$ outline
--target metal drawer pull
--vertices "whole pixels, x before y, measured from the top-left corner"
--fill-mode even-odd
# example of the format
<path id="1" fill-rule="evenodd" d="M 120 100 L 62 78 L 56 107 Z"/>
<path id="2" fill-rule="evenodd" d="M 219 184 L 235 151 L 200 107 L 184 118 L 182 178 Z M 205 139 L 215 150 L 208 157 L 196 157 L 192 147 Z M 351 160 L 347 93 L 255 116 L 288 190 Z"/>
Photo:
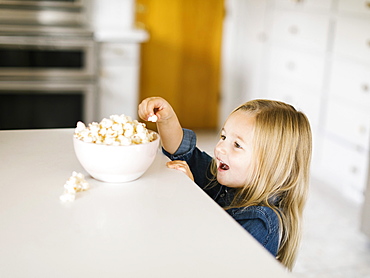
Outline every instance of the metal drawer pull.
<path id="1" fill-rule="evenodd" d="M 358 168 L 355 166 L 351 166 L 350 168 L 350 172 L 353 174 L 357 174 L 358 172 Z"/>
<path id="2" fill-rule="evenodd" d="M 295 35 L 299 33 L 299 28 L 298 27 L 293 25 L 294 26 L 290 26 L 289 29 L 288 28 L 290 34 Z"/>
<path id="3" fill-rule="evenodd" d="M 365 93 L 369 93 L 369 85 L 367 84 L 363 84 L 361 87 L 363 92 Z"/>
<path id="4" fill-rule="evenodd" d="M 114 48 L 112 49 L 115 54 L 121 56 L 125 54 L 125 51 L 123 49 L 119 48 Z"/>
<path id="5" fill-rule="evenodd" d="M 286 68 L 291 71 L 295 70 L 296 68 L 296 64 L 294 62 L 290 61 L 286 63 Z"/>
<path id="6" fill-rule="evenodd" d="M 358 130 L 360 134 L 366 134 L 367 128 L 364 126 L 362 125 L 358 127 Z"/>
<path id="7" fill-rule="evenodd" d="M 258 41 L 263 43 L 264 42 L 268 41 L 267 40 L 267 34 L 263 32 L 261 32 L 256 35 L 258 36 L 256 36 Z"/>

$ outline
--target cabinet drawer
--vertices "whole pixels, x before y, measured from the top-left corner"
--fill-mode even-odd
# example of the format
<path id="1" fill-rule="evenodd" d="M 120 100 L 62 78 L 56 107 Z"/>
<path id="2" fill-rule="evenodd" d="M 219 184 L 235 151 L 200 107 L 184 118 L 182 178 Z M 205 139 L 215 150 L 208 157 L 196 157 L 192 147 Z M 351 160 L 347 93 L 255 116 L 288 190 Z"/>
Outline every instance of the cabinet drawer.
<path id="1" fill-rule="evenodd" d="M 293 51 L 286 50 L 274 47 L 271 51 L 269 70 L 270 76 L 279 76 L 280 78 L 284 78 L 288 82 L 298 83 L 302 86 L 316 90 L 320 90 L 322 88 L 324 73 L 324 65 L 325 59 L 320 55 L 316 55 L 303 52 Z"/>
<path id="2" fill-rule="evenodd" d="M 274 13 L 272 33 L 272 41 L 275 43 L 284 44 L 288 44 L 313 50 L 322 51 L 326 51 L 329 26 L 329 16 L 318 14 L 311 14 L 295 12 L 283 12 L 279 11 Z"/>
<path id="3" fill-rule="evenodd" d="M 334 140 L 324 139 L 321 157 L 321 172 L 324 173 L 326 179 L 329 183 L 334 184 L 339 187 L 338 189 L 347 196 L 359 201 L 363 198 L 363 193 L 366 186 L 367 174 L 367 166 L 369 153 L 365 151 L 359 151 L 355 149 L 345 147 Z"/>
<path id="4" fill-rule="evenodd" d="M 369 111 L 370 111 L 370 67 L 362 66 L 358 64 L 354 64 L 346 61 L 336 60 L 333 64 L 330 79 L 330 94 L 332 99 L 337 97 L 344 101 L 352 104 L 355 106 L 361 106 Z"/>
<path id="5" fill-rule="evenodd" d="M 301 9 L 303 10 L 307 9 L 308 10 L 314 10 L 329 11 L 331 6 L 331 0 L 318 0 L 302 1 L 282 0 L 275 0 L 275 6 L 279 8 L 293 8 L 297 10 Z M 348 1 L 352 1 L 354 0 L 350 0 Z"/>
<path id="6" fill-rule="evenodd" d="M 341 12 L 350 12 L 359 13 L 363 14 L 370 15 L 370 1 L 368 0 L 339 0 L 338 6 L 338 10 Z"/>
<path id="7" fill-rule="evenodd" d="M 285 102 L 294 106 L 298 110 L 303 112 L 308 118 L 313 131 L 317 128 L 319 122 L 320 110 L 320 100 L 319 93 L 315 94 L 312 90 L 309 91 L 301 86 L 294 86 L 290 83 L 283 83 L 279 80 L 275 79 L 276 80 L 270 80 L 268 87 L 267 92 L 269 98 Z"/>
<path id="8" fill-rule="evenodd" d="M 370 114 L 368 111 L 354 108 L 351 107 L 345 103 L 340 103 L 335 99 L 329 99 L 329 103 L 327 112 L 326 125 L 326 130 L 344 140 L 356 145 L 356 146 L 367 150 L 369 149 L 370 129 L 369 127 L 370 123 Z"/>
<path id="9" fill-rule="evenodd" d="M 370 34 L 369 29 L 370 23 L 370 19 L 346 18 L 343 17 L 339 18 L 335 32 L 334 49 L 335 54 L 343 55 L 347 57 L 354 58 L 361 62 L 370 62 Z"/>
<path id="10" fill-rule="evenodd" d="M 140 52 L 139 44 L 133 43 L 100 43 L 100 58 L 103 65 L 126 64 L 137 64 L 139 59 L 139 50 Z"/>
<path id="11" fill-rule="evenodd" d="M 240 36 L 254 43 L 260 44 L 266 41 L 267 32 L 265 24 L 265 16 L 267 8 L 267 0 L 251 0 L 253 1 L 247 0 L 249 1 L 244 1 L 238 2 L 238 6 L 243 12 L 243 17 L 242 22 L 240 26 L 244 26 L 247 28 L 243 28 L 243 35 Z M 231 34 L 229 32 L 225 32 L 226 37 Z M 260 45 L 258 47 L 262 48 Z"/>

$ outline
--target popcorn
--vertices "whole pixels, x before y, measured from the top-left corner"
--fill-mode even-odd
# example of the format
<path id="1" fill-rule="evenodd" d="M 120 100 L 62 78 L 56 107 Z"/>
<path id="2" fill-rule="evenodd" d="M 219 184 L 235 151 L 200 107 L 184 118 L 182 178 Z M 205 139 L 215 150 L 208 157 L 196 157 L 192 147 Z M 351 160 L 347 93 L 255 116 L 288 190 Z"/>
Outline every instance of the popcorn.
<path id="1" fill-rule="evenodd" d="M 148 120 L 149 121 L 153 122 L 157 122 L 158 118 L 156 115 L 153 115 L 149 117 Z"/>
<path id="2" fill-rule="evenodd" d="M 94 122 L 91 123 L 86 126 L 83 122 L 78 122 L 76 126 L 74 136 L 76 138 L 85 142 L 108 145 L 126 145 L 147 143 L 155 140 L 154 134 L 149 132 L 144 123 L 141 123 L 136 120 L 133 121 L 131 117 L 123 115 L 112 115 L 108 118 L 104 118 L 100 123 Z M 158 118 L 155 115 L 151 117 Z"/>
<path id="3" fill-rule="evenodd" d="M 89 189 L 89 185 L 85 179 L 83 174 L 79 173 L 78 173 L 74 171 L 72 174 L 72 176 L 68 179 L 64 185 L 64 193 L 60 196 L 60 200 L 64 202 L 71 202 L 75 200 L 75 196 L 77 192 L 85 191 Z"/>

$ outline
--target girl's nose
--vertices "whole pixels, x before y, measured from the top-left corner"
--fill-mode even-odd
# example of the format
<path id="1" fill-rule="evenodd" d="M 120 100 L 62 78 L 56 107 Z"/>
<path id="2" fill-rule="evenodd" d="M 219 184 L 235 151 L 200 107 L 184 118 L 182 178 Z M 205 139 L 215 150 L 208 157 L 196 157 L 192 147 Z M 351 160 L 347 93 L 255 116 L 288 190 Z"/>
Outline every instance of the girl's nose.
<path id="1" fill-rule="evenodd" d="M 216 145 L 215 150 L 215 152 L 223 154 L 227 153 L 226 152 L 224 145 L 224 143 L 221 139 Z"/>

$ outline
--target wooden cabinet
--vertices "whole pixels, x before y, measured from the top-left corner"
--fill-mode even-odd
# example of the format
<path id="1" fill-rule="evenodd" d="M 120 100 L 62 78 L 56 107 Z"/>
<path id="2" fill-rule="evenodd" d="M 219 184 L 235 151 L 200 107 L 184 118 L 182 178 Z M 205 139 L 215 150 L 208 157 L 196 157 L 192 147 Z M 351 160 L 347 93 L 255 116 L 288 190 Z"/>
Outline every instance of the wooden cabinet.
<path id="1" fill-rule="evenodd" d="M 220 58 L 222 31 L 222 24 L 224 16 L 224 0 L 201 1 L 197 0 L 136 0 L 140 8 L 137 12 L 137 20 L 140 25 L 144 25 L 150 33 L 150 39 L 147 43 L 143 44 L 141 53 L 142 57 L 140 92 L 140 99 L 155 96 L 160 96 L 166 99 L 172 105 L 183 127 L 197 129 L 216 129 L 218 122 L 220 79 Z M 155 129 L 155 124 L 148 124 L 149 127 Z"/>

